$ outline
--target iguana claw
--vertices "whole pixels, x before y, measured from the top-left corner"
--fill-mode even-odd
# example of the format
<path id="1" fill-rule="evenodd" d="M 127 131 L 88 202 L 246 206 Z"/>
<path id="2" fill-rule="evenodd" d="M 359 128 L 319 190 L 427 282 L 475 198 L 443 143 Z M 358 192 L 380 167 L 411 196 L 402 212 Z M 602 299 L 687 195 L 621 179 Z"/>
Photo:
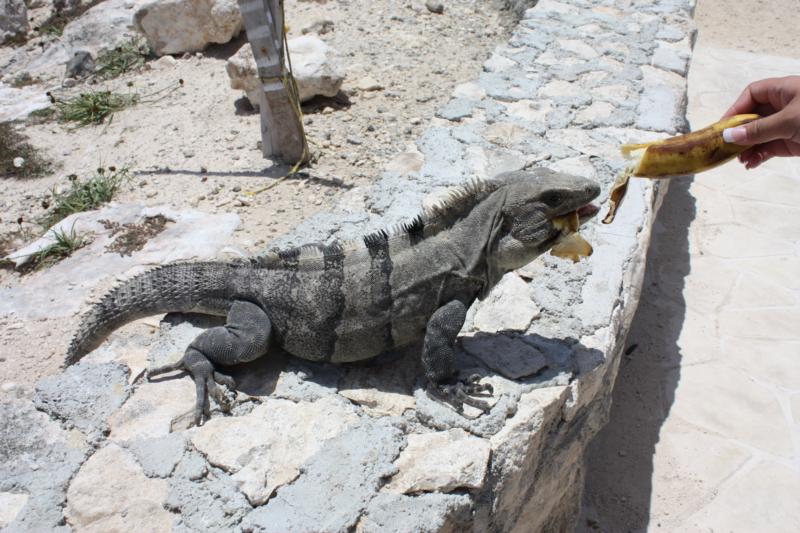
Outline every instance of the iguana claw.
<path id="1" fill-rule="evenodd" d="M 491 410 L 491 406 L 487 402 L 471 397 L 477 395 L 486 393 L 490 396 L 493 392 L 493 387 L 489 384 L 483 384 L 479 383 L 480 375 L 474 374 L 465 379 L 456 380 L 452 383 L 429 383 L 427 390 L 430 395 L 450 405 L 459 413 L 463 413 L 463 405 L 466 404 L 481 410 L 486 414 Z"/>
<path id="2" fill-rule="evenodd" d="M 229 412 L 233 405 L 233 398 L 228 397 L 236 386 L 233 378 L 215 371 L 211 362 L 199 352 L 189 349 L 185 355 L 177 362 L 162 366 L 148 371 L 147 376 L 148 381 L 155 376 L 178 370 L 182 370 L 190 374 L 195 383 L 197 397 L 194 412 L 194 424 L 200 426 L 210 418 L 210 408 L 209 395 L 215 399 L 223 412 Z"/>

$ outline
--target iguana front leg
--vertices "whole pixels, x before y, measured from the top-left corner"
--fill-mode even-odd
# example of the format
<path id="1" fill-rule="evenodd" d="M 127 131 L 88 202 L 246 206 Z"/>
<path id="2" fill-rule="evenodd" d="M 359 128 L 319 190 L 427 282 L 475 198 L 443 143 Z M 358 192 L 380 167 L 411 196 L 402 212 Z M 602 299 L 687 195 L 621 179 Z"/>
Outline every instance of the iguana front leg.
<path id="1" fill-rule="evenodd" d="M 190 373 L 195 381 L 197 396 L 194 417 L 195 425 L 201 425 L 203 418 L 210 419 L 209 393 L 213 396 L 224 409 L 229 408 L 227 400 L 217 384 L 226 386 L 232 389 L 235 385 L 233 378 L 215 371 L 214 364 L 231 365 L 251 361 L 265 354 L 268 349 L 271 331 L 271 323 L 266 313 L 261 307 L 246 301 L 236 301 L 229 310 L 225 325 L 208 329 L 202 333 L 190 344 L 182 358 L 178 362 L 148 371 L 148 379 L 154 376 L 179 369 Z"/>
<path id="2" fill-rule="evenodd" d="M 455 340 L 466 318 L 466 307 L 462 302 L 455 300 L 439 308 L 431 317 L 428 322 L 423 346 L 422 361 L 428 383 L 429 394 L 451 405 L 459 412 L 463 412 L 463 404 L 471 405 L 487 413 L 491 407 L 485 402 L 470 396 L 493 391 L 491 385 L 478 383 L 479 376 L 471 376 L 465 380 L 456 380 L 457 369 L 455 363 Z"/>

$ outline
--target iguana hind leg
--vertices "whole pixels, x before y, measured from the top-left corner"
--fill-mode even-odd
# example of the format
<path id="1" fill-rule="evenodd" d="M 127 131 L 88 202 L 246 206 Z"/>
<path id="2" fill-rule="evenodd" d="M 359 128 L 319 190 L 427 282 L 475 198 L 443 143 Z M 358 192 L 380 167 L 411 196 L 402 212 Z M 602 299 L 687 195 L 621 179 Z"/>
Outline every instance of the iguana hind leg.
<path id="1" fill-rule="evenodd" d="M 462 412 L 464 404 L 470 405 L 487 412 L 491 409 L 487 403 L 471 396 L 487 392 L 493 393 L 491 385 L 478 383 L 479 376 L 474 375 L 465 380 L 456 379 L 455 351 L 454 346 L 457 335 L 463 325 L 466 315 L 466 306 L 461 302 L 456 300 L 448 303 L 437 310 L 430 318 L 427 325 L 422 354 L 422 361 L 428 381 L 428 393 L 436 398 L 453 406 L 458 412 Z"/>
<path id="2" fill-rule="evenodd" d="M 265 354 L 268 350 L 271 330 L 271 323 L 266 313 L 261 307 L 246 301 L 236 301 L 229 310 L 225 325 L 208 329 L 202 333 L 190 344 L 182 358 L 178 362 L 148 371 L 148 378 L 176 370 L 184 370 L 192 375 L 195 382 L 197 395 L 194 417 L 195 424 L 200 426 L 205 416 L 207 420 L 210 416 L 209 395 L 213 396 L 224 410 L 230 409 L 230 403 L 218 385 L 223 385 L 231 389 L 235 386 L 233 378 L 215 371 L 214 364 L 231 365 L 251 361 Z"/>

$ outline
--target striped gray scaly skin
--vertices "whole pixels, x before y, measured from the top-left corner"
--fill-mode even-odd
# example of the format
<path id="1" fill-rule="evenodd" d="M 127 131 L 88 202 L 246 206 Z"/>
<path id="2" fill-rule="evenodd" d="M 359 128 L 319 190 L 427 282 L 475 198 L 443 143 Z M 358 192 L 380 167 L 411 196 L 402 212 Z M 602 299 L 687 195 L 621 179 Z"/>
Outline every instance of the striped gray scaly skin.
<path id="1" fill-rule="evenodd" d="M 138 275 L 113 289 L 89 309 L 69 348 L 66 364 L 72 364 L 100 344 L 113 329 L 144 316 L 172 312 L 197 312 L 228 317 L 225 325 L 205 330 L 190 344 L 180 362 L 150 371 L 149 376 L 183 368 L 195 378 L 198 394 L 195 417 L 198 424 L 210 415 L 209 394 L 226 406 L 220 385 L 233 386 L 233 380 L 218 371 L 219 367 L 249 361 L 265 355 L 271 342 L 306 360 L 340 363 L 370 359 L 386 351 L 421 342 L 422 360 L 430 393 L 460 410 L 465 403 L 487 410 L 487 403 L 471 396 L 492 391 L 472 378 L 456 381 L 454 342 L 472 302 L 486 295 L 505 273 L 521 267 L 551 248 L 564 234 L 551 220 L 582 208 L 599 194 L 599 186 L 590 180 L 542 169 L 501 174 L 492 180 L 475 181 L 452 193 L 449 199 L 392 231 L 379 231 L 354 242 L 304 246 L 242 261 L 169 264 Z"/>

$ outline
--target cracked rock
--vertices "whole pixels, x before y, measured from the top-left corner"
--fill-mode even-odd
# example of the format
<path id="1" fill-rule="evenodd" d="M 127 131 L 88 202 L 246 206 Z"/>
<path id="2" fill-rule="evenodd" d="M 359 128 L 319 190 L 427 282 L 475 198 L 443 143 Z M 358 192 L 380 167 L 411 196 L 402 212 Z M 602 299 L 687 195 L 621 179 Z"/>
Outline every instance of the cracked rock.
<path id="1" fill-rule="evenodd" d="M 483 485 L 490 453 L 490 445 L 488 440 L 472 436 L 463 430 L 458 428 L 447 431 L 422 434 L 413 434 L 408 436 L 408 444 L 395 463 L 399 471 L 384 489 L 393 492 L 405 493 L 430 492 L 437 491 L 446 493 L 460 488 L 473 489 L 480 489 Z"/>

